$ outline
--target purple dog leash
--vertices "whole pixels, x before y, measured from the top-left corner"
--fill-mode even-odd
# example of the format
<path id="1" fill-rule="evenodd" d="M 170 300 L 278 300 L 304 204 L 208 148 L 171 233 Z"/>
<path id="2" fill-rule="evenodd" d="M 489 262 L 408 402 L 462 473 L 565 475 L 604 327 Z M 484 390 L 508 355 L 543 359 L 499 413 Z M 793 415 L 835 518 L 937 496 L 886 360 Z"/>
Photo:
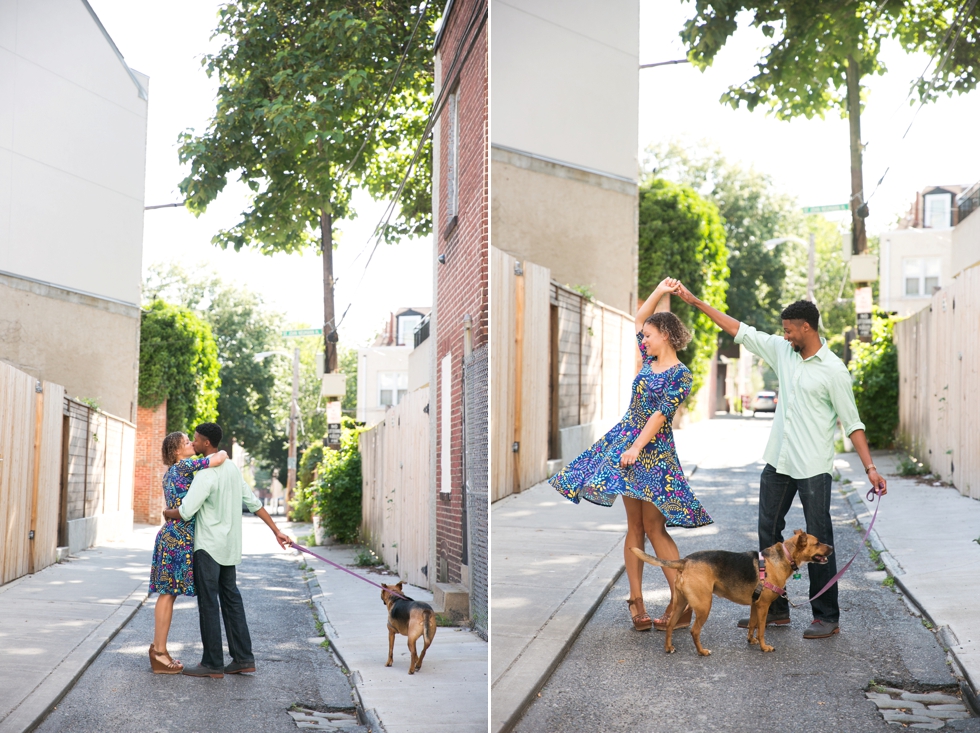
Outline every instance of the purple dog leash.
<path id="1" fill-rule="evenodd" d="M 861 551 L 860 546 L 858 550 L 855 554 L 831 579 L 817 594 L 805 601 L 798 604 L 789 600 L 788 594 L 784 596 L 793 607 L 799 607 L 811 602 L 825 592 L 836 583 L 848 569 Z M 880 500 L 876 506 L 871 521 L 861 541 L 862 547 L 869 536 L 875 522 L 880 504 Z M 866 498 L 869 502 L 873 502 L 876 496 L 880 497 L 880 487 L 871 487 L 866 494 Z"/>
<path id="2" fill-rule="evenodd" d="M 374 582 L 339 564 L 321 556 L 296 543 L 291 543 L 291 547 L 318 559 L 361 580 L 393 595 L 406 600 L 410 600 L 405 596 L 398 592 Z"/>

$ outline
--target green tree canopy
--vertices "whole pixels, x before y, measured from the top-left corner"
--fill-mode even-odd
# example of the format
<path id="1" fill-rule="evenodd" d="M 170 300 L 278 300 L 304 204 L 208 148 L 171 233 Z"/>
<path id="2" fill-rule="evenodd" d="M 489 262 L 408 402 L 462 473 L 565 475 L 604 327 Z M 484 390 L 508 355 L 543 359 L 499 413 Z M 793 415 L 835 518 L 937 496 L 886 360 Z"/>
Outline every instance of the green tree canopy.
<path id="1" fill-rule="evenodd" d="M 653 179 L 641 185 L 639 195 L 639 293 L 651 293 L 665 276 L 678 278 L 699 298 L 721 311 L 726 311 L 725 299 L 729 272 L 724 229 L 716 206 L 703 198 L 690 187 L 659 179 Z M 715 348 L 719 330 L 706 315 L 675 298 L 671 302 L 672 310 L 691 331 L 694 337 L 689 346 L 677 355 L 691 369 L 694 381 L 691 393 L 696 394 L 710 367 L 710 358 Z"/>
<path id="2" fill-rule="evenodd" d="M 980 35 L 980 15 L 964 11 L 969 3 L 956 0 L 892 1 L 873 0 L 697 0 L 694 16 L 686 22 L 680 36 L 689 48 L 688 58 L 697 68 L 706 69 L 738 27 L 737 17 L 744 12 L 751 15 L 750 23 L 771 40 L 764 47 L 754 76 L 740 85 L 729 87 L 720 100 L 736 108 L 744 103 L 750 111 L 761 104 L 779 119 L 821 116 L 836 109 L 850 122 L 853 251 L 864 252 L 866 237 L 861 206 L 868 199 L 863 184 L 860 114 L 862 102 L 861 78 L 887 72 L 879 57 L 884 40 L 895 37 L 906 50 L 932 53 L 938 72 L 925 74 L 911 85 L 910 99 L 924 102 L 934 100 L 938 93 L 961 93 L 975 89 L 980 58 L 975 51 Z"/>
<path id="3" fill-rule="evenodd" d="M 775 191 L 771 178 L 767 175 L 727 159 L 718 148 L 704 140 L 694 148 L 673 141 L 647 148 L 649 174 L 689 186 L 717 206 L 724 228 L 730 274 L 726 298 L 729 314 L 768 333 L 779 333 L 779 314 L 784 304 L 783 285 L 786 275 L 786 266 L 779 252 L 765 248 L 764 242 L 797 230 L 801 219 L 792 197 Z M 731 338 L 722 333 L 724 343 L 731 343 Z"/>
<path id="4" fill-rule="evenodd" d="M 215 235 L 212 241 L 220 247 L 254 247 L 265 253 L 292 252 L 317 244 L 323 256 L 325 340 L 329 370 L 336 370 L 332 253 L 334 220 L 354 217 L 350 199 L 353 189 L 364 186 L 374 197 L 390 197 L 408 176 L 400 201 L 401 219 L 384 230 L 385 237 L 427 234 L 431 227 L 431 163 L 427 154 L 415 168 L 410 164 L 426 127 L 433 80 L 431 65 L 432 18 L 425 15 L 431 3 L 420 6 L 413 0 L 238 0 L 222 5 L 214 37 L 222 41 L 220 49 L 202 59 L 209 76 L 218 77 L 217 110 L 202 136 L 189 131 L 180 136 L 180 160 L 191 169 L 180 185 L 188 208 L 199 215 L 224 189 L 229 176 L 236 175 L 252 190 L 251 206 L 236 225 Z"/>
<path id="5" fill-rule="evenodd" d="M 155 407 L 167 400 L 167 432 L 181 431 L 190 433 L 198 423 L 216 420 L 220 380 L 217 347 L 209 324 L 187 308 L 155 299 L 142 313 L 140 339 L 139 404 L 143 407 Z"/>

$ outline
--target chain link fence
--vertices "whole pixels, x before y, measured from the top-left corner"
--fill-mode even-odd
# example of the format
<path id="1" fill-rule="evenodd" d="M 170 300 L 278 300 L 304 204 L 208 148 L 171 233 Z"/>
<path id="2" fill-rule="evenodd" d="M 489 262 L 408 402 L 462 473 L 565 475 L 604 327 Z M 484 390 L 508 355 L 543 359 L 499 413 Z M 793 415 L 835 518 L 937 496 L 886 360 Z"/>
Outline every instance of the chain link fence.
<path id="1" fill-rule="evenodd" d="M 475 630 L 484 640 L 488 640 L 489 619 L 488 608 L 488 579 L 489 457 L 489 412 L 488 405 L 489 377 L 488 347 L 485 345 L 473 351 L 464 361 L 465 405 L 465 444 L 466 504 L 469 533 L 469 565 L 471 576 L 471 617 Z"/>

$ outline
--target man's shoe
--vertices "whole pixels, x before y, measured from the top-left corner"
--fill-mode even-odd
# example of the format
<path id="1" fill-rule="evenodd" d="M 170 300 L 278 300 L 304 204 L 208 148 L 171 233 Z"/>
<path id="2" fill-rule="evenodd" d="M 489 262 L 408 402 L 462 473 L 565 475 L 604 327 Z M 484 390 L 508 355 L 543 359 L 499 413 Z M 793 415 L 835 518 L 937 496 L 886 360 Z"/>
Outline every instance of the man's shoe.
<path id="1" fill-rule="evenodd" d="M 819 619 L 815 619 L 808 628 L 803 632 L 803 639 L 818 639 L 827 638 L 835 634 L 838 634 L 840 630 L 838 622 L 831 622 Z"/>
<path id="2" fill-rule="evenodd" d="M 222 669 L 213 669 L 199 664 L 192 667 L 184 667 L 182 674 L 187 676 L 216 678 L 217 679 L 223 678 L 224 674 Z"/>
<path id="3" fill-rule="evenodd" d="M 767 614 L 766 627 L 785 626 L 790 624 L 790 618 L 788 615 L 784 616 L 776 616 L 771 613 Z M 750 622 L 750 617 L 739 619 L 737 624 L 738 628 L 748 629 Z"/>
<path id="4" fill-rule="evenodd" d="M 233 661 L 232 663 L 224 667 L 224 673 L 231 674 L 254 673 L 256 670 L 254 661 L 248 662 L 243 662 Z"/>

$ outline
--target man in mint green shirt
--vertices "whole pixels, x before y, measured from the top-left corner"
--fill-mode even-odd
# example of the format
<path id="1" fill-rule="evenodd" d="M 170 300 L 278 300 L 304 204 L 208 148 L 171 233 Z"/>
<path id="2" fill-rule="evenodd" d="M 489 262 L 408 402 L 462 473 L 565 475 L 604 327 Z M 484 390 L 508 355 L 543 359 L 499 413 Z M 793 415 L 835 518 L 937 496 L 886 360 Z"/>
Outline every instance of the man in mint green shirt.
<path id="1" fill-rule="evenodd" d="M 687 303 L 700 309 L 737 342 L 764 360 L 776 372 L 781 387 L 770 436 L 764 455 L 767 464 L 761 475 L 758 528 L 760 551 L 782 541 L 786 515 L 797 492 L 801 499 L 808 532 L 826 544 L 833 546 L 833 528 L 830 512 L 835 427 L 839 419 L 845 435 L 849 436 L 871 482 L 883 495 L 888 487 L 874 466 L 853 395 L 850 374 L 841 360 L 828 348 L 818 332 L 819 310 L 811 301 L 797 301 L 782 311 L 783 337 L 763 333 L 703 303 L 681 284 L 675 293 Z M 808 639 L 826 638 L 839 632 L 838 587 L 836 583 L 811 603 L 814 620 L 803 636 Z M 836 575 L 836 558 L 832 553 L 825 564 L 807 564 L 811 598 Z M 777 598 L 769 608 L 767 625 L 789 625 L 789 606 L 785 598 Z M 748 619 L 741 619 L 738 626 L 748 627 Z"/>
<path id="2" fill-rule="evenodd" d="M 194 543 L 193 570 L 198 602 L 200 630 L 204 649 L 202 662 L 194 668 L 185 667 L 182 673 L 189 676 L 219 678 L 225 673 L 233 674 L 255 672 L 255 663 L 241 594 L 237 587 L 236 566 L 241 563 L 242 545 L 242 504 L 259 517 L 270 527 L 283 549 L 291 544 L 289 537 L 281 532 L 243 479 L 236 465 L 229 460 L 217 467 L 205 469 L 197 473 L 179 508 L 165 511 L 164 517 L 187 521 L 196 516 Z M 207 456 L 217 452 L 222 438 L 222 429 L 214 423 L 203 423 L 196 428 L 193 444 L 198 453 Z M 221 631 L 222 617 L 232 663 L 224 667 Z"/>

